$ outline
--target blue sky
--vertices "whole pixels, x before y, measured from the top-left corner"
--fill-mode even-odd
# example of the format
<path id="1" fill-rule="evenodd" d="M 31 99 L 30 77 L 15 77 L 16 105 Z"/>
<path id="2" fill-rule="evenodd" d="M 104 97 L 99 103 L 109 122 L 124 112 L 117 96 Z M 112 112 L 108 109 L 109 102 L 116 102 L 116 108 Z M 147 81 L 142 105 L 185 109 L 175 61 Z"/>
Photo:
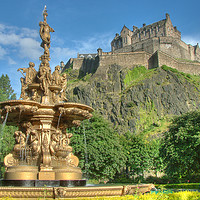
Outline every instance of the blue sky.
<path id="1" fill-rule="evenodd" d="M 19 98 L 20 92 L 20 81 L 21 73 L 16 71 L 20 67 L 28 67 L 29 61 L 35 62 L 37 71 L 39 64 L 39 56 L 44 52 L 40 45 L 41 40 L 39 36 L 39 21 L 43 21 L 42 12 L 45 5 L 47 5 L 48 15 L 47 21 L 52 28 L 56 31 L 51 34 L 51 46 L 50 51 L 51 59 L 50 64 L 52 69 L 62 61 L 67 62 L 70 57 L 76 57 L 77 53 L 96 53 L 97 48 L 101 47 L 105 51 L 110 51 L 110 42 L 118 31 L 119 34 L 124 24 L 131 30 L 133 25 L 141 27 L 143 23 L 150 24 L 165 18 L 165 13 L 169 13 L 173 24 L 182 34 L 182 40 L 193 45 L 200 42 L 200 0 L 170 0 L 166 1 L 156 0 L 144 0 L 140 1 L 132 0 L 125 0 L 121 1 L 115 0 L 102 0 L 98 1 L 92 0 L 6 0 L 0 0 L 0 64 L 1 74 L 8 74 L 11 80 L 11 84 Z"/>

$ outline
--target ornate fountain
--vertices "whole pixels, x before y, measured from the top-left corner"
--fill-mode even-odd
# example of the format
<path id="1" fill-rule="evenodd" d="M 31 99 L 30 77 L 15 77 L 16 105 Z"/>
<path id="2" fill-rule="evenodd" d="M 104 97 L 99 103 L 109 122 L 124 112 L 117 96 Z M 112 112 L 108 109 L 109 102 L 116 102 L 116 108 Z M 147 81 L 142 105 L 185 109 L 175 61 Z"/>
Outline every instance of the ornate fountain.
<path id="1" fill-rule="evenodd" d="M 81 185 L 85 185 L 85 180 L 82 180 L 82 174 L 81 170 L 78 166 L 79 160 L 72 152 L 72 148 L 70 144 L 71 133 L 66 132 L 66 129 L 73 126 L 79 126 L 82 120 L 91 118 L 93 109 L 89 106 L 75 103 L 66 103 L 67 99 L 65 97 L 67 82 L 66 74 L 60 75 L 60 66 L 55 66 L 55 71 L 51 74 L 50 62 L 50 32 L 54 32 L 47 22 L 47 11 L 45 6 L 43 14 L 44 21 L 39 23 L 40 29 L 39 33 L 42 40 L 41 46 L 44 50 L 44 54 L 40 56 L 40 64 L 38 73 L 34 68 L 35 64 L 31 61 L 28 68 L 21 68 L 17 69 L 24 75 L 21 79 L 21 93 L 20 100 L 13 100 L 0 103 L 0 115 L 7 118 L 7 125 L 13 125 L 18 126 L 19 130 L 13 133 L 16 141 L 12 152 L 5 157 L 4 162 L 6 169 L 3 181 L 4 185 L 24 186 L 38 186 L 49 185 L 56 186 Z"/>

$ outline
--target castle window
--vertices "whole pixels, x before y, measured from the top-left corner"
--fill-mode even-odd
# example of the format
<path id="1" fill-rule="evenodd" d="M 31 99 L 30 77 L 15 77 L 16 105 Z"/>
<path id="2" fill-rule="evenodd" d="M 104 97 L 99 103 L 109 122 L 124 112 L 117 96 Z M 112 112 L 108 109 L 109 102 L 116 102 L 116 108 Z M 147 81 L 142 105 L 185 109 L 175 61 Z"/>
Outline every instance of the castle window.
<path id="1" fill-rule="evenodd" d="M 127 37 L 125 37 L 124 39 L 123 37 L 123 42 L 126 43 L 127 43 Z"/>

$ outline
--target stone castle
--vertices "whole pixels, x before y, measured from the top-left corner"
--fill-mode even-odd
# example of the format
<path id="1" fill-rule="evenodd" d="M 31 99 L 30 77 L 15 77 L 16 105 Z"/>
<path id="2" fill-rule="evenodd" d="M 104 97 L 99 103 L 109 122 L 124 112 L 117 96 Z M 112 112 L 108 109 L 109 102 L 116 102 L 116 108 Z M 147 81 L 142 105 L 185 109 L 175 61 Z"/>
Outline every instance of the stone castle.
<path id="1" fill-rule="evenodd" d="M 77 58 L 71 58 L 66 65 L 64 69 L 68 68 L 69 66 L 73 66 L 73 70 L 74 69 L 80 70 L 83 74 L 90 73 L 105 74 L 105 71 L 110 65 L 115 64 L 119 65 L 123 67 L 132 67 L 138 65 L 142 65 L 149 69 L 155 68 L 164 65 L 174 68 L 178 70 L 186 73 L 199 74 L 200 64 L 200 49 L 198 43 L 194 46 L 187 44 L 181 40 L 181 33 L 172 23 L 169 14 L 166 14 L 166 18 L 162 20 L 149 25 L 143 24 L 143 27 L 139 28 L 134 25 L 132 31 L 130 30 L 124 25 L 120 33 L 120 35 L 117 33 L 111 43 L 111 52 L 103 52 L 101 48 L 97 49 L 97 54 L 78 54 Z"/>

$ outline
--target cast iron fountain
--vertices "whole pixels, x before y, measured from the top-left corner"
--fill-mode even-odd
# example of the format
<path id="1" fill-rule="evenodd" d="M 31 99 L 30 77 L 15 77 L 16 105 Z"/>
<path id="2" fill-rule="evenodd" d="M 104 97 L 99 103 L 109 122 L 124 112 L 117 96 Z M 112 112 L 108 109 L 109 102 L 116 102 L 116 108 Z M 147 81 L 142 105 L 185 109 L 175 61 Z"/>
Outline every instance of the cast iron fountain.
<path id="1" fill-rule="evenodd" d="M 79 187 L 85 185 L 86 181 L 82 178 L 82 174 L 81 170 L 78 166 L 79 160 L 72 152 L 72 148 L 70 144 L 71 133 L 66 132 L 67 128 L 74 126 L 79 126 L 82 120 L 91 118 L 93 109 L 86 105 L 66 102 L 65 94 L 67 83 L 66 74 L 60 75 L 60 66 L 55 66 L 55 71 L 51 74 L 50 62 L 50 32 L 54 32 L 47 22 L 47 12 L 46 5 L 43 14 L 44 20 L 39 23 L 40 29 L 40 36 L 42 40 L 41 46 L 44 50 L 44 54 L 39 57 L 41 61 L 38 72 L 34 69 L 35 64 L 31 61 L 28 68 L 21 68 L 17 69 L 24 75 L 21 79 L 21 93 L 20 100 L 11 100 L 0 103 L 0 114 L 6 124 L 18 126 L 18 130 L 13 133 L 16 141 L 12 152 L 5 156 L 4 161 L 6 168 L 5 174 L 0 189 L 0 198 L 8 196 L 23 199 L 54 198 L 90 197 L 101 196 L 119 196 L 128 194 L 132 194 L 136 192 L 143 193 L 151 190 L 154 184 L 129 185 L 121 186 Z M 78 187 L 68 187 L 70 186 L 80 186 Z"/>
<path id="2" fill-rule="evenodd" d="M 54 32 L 47 22 L 47 12 L 46 7 L 43 13 L 44 21 L 39 23 L 40 29 L 40 34 L 42 41 L 41 46 L 44 50 L 44 54 L 40 58 L 41 61 L 38 72 L 34 69 L 35 64 L 30 62 L 28 68 L 19 68 L 18 71 L 21 71 L 24 76 L 21 80 L 21 100 L 15 100 L 3 102 L 0 105 L 1 116 L 7 116 L 7 125 L 14 125 L 19 127 L 19 130 L 14 133 L 16 143 L 12 152 L 7 155 L 4 160 L 6 170 L 3 183 L 6 185 L 28 185 L 32 186 L 37 185 L 42 185 L 65 186 L 69 184 L 76 185 L 85 185 L 85 180 L 82 180 L 82 172 L 78 166 L 79 160 L 72 152 L 72 147 L 69 145 L 72 134 L 66 132 L 66 129 L 73 126 L 78 126 L 82 120 L 91 118 L 93 109 L 90 107 L 85 105 L 74 103 L 64 103 L 66 100 L 65 96 L 67 81 L 66 74 L 60 75 L 60 66 L 55 66 L 55 70 L 51 75 L 51 70 L 49 62 L 50 58 L 49 47 L 50 49 L 50 32 Z"/>

